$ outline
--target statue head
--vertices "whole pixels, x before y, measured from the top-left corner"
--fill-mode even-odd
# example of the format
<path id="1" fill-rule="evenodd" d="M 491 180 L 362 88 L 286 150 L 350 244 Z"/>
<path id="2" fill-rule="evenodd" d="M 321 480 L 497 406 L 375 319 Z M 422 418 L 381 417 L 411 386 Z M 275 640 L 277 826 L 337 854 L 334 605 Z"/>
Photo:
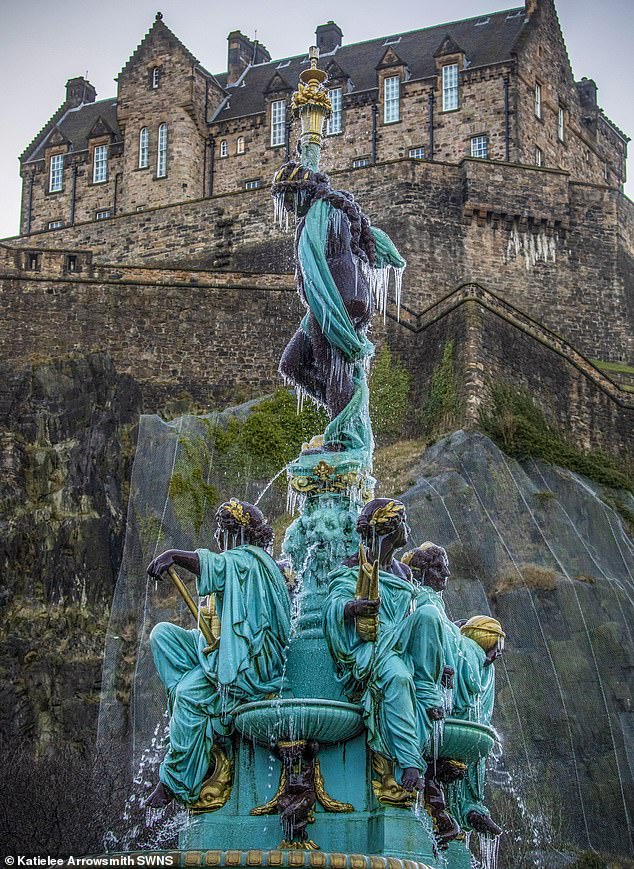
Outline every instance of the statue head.
<path id="1" fill-rule="evenodd" d="M 363 543 L 379 556 L 379 548 L 382 553 L 391 552 L 407 544 L 409 533 L 405 505 L 396 499 L 376 498 L 366 504 L 359 515 L 357 522 L 357 531 Z"/>
<path id="2" fill-rule="evenodd" d="M 503 650 L 505 634 L 500 623 L 497 619 L 488 616 L 481 615 L 470 618 L 460 629 L 462 634 L 472 640 L 484 650 L 487 654 L 493 651 L 497 647 L 499 651 Z"/>
<path id="3" fill-rule="evenodd" d="M 402 556 L 401 561 L 410 567 L 414 579 L 430 587 L 436 592 L 440 592 L 446 589 L 450 575 L 451 577 L 446 550 L 442 547 L 428 541 L 424 543 L 419 547 L 409 551 Z"/>
<path id="4" fill-rule="evenodd" d="M 250 544 L 269 550 L 273 541 L 273 531 L 259 508 L 251 503 L 233 498 L 219 506 L 215 518 L 217 528 L 215 534 L 219 547 L 224 550 L 240 545 Z"/>

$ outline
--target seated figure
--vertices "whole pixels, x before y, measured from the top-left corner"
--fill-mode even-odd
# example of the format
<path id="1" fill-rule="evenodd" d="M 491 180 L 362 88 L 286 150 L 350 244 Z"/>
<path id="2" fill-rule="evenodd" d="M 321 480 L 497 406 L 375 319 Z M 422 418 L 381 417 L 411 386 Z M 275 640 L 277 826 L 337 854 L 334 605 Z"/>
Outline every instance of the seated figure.
<path id="1" fill-rule="evenodd" d="M 207 549 L 192 551 L 169 550 L 158 556 L 148 567 L 149 576 L 158 578 L 173 565 L 184 567 L 197 576 L 197 591 L 200 596 L 213 594 L 220 623 L 220 643 L 211 648 L 199 629 L 187 630 L 167 622 L 157 624 L 149 637 L 156 667 L 167 693 L 170 716 L 168 752 L 160 768 L 160 782 L 146 802 L 147 807 L 161 807 L 175 798 L 189 806 L 196 802 L 210 766 L 214 739 L 231 733 L 231 712 L 241 703 L 264 698 L 280 690 L 286 649 L 290 632 L 290 601 L 282 566 L 276 563 L 268 552 L 274 535 L 260 510 L 251 504 L 233 499 L 219 507 L 216 516 L 218 545 L 226 551 L 214 553 Z"/>
<path id="2" fill-rule="evenodd" d="M 429 542 L 404 554 L 402 559 L 411 569 L 414 579 L 426 587 L 427 600 L 441 612 L 445 620 L 445 656 L 447 664 L 445 674 L 446 684 L 452 683 L 451 708 L 446 710 L 452 717 L 490 725 L 494 704 L 494 669 L 491 665 L 502 650 L 505 635 L 498 620 L 487 616 L 476 616 L 466 621 L 451 622 L 446 614 L 442 593 L 446 589 L 450 575 L 446 552 L 443 548 Z M 466 773 L 452 788 L 451 810 L 463 829 L 495 836 L 501 832 L 501 828 L 491 820 L 488 808 L 484 805 L 485 757 L 467 767 Z"/>
<path id="3" fill-rule="evenodd" d="M 348 697 L 363 704 L 370 748 L 397 764 L 395 772 L 403 787 L 409 790 L 425 788 L 423 776 L 426 768 L 422 753 L 433 731 L 433 722 L 443 719 L 441 679 L 444 667 L 444 640 L 445 622 L 438 610 L 424 602 L 417 606 L 418 586 L 413 583 L 410 569 L 393 558 L 395 551 L 406 544 L 408 536 L 405 508 L 401 502 L 380 498 L 367 503 L 359 516 L 357 529 L 362 541 L 360 557 L 364 556 L 364 545 L 369 559 L 378 565 L 378 597 L 357 599 L 357 577 L 362 565 L 357 557 L 349 559 L 331 573 L 329 589 L 323 612 L 323 628 L 339 679 Z"/>

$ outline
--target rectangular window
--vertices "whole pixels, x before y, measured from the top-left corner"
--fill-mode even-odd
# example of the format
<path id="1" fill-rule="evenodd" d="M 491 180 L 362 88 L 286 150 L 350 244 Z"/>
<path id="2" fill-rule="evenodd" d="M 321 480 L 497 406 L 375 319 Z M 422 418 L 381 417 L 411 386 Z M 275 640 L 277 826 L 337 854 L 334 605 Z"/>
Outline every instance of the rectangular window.
<path id="1" fill-rule="evenodd" d="M 563 107 L 559 106 L 558 113 L 558 137 L 559 141 L 563 142 L 565 134 L 565 116 Z"/>
<path id="2" fill-rule="evenodd" d="M 27 266 L 28 270 L 39 270 L 39 253 L 28 252 Z"/>
<path id="3" fill-rule="evenodd" d="M 399 92 L 400 86 L 400 81 L 399 76 L 389 76 L 384 81 L 384 123 L 392 123 L 400 120 Z"/>
<path id="4" fill-rule="evenodd" d="M 93 161 L 93 183 L 99 183 L 107 181 L 107 145 L 101 145 L 96 147 L 95 146 Z"/>
<path id="5" fill-rule="evenodd" d="M 56 220 L 52 221 L 48 221 L 47 228 L 50 230 L 61 228 L 63 224 L 61 220 Z"/>
<path id="6" fill-rule="evenodd" d="M 543 166 L 543 154 L 542 150 L 538 147 L 535 147 L 535 165 L 539 167 Z"/>
<path id="7" fill-rule="evenodd" d="M 148 168 L 149 164 L 149 131 L 147 127 L 141 129 L 139 137 L 139 159 L 138 168 Z"/>
<path id="8" fill-rule="evenodd" d="M 166 123 L 159 124 L 158 133 L 157 164 L 157 177 L 165 177 L 167 173 L 166 169 L 167 165 L 166 159 L 167 157 L 167 138 L 168 132 Z"/>
<path id="9" fill-rule="evenodd" d="M 283 100 L 272 101 L 271 108 L 271 146 L 279 146 L 285 144 L 286 110 L 286 102 Z"/>
<path id="10" fill-rule="evenodd" d="M 537 118 L 541 119 L 542 115 L 541 96 L 541 86 L 540 82 L 535 84 L 534 101 L 534 113 Z"/>
<path id="11" fill-rule="evenodd" d="M 52 155 L 50 162 L 50 169 L 49 192 L 57 192 L 62 190 L 63 170 L 63 163 L 64 157 L 61 155 Z"/>
<path id="12" fill-rule="evenodd" d="M 77 255 L 70 254 L 66 256 L 65 268 L 67 272 L 76 272 L 78 269 L 78 264 Z"/>
<path id="13" fill-rule="evenodd" d="M 458 64 L 452 64 L 442 67 L 442 111 L 449 111 L 459 108 L 458 93 Z"/>
<path id="14" fill-rule="evenodd" d="M 415 159 L 425 159 L 425 147 L 418 147 L 416 148 L 409 149 L 408 156 Z"/>
<path id="15" fill-rule="evenodd" d="M 360 168 L 368 166 L 370 163 L 370 158 L 366 157 L 358 158 L 353 159 L 352 164 L 352 168 Z"/>
<path id="16" fill-rule="evenodd" d="M 329 89 L 329 96 L 332 107 L 332 114 L 328 119 L 326 125 L 326 135 L 332 135 L 342 132 L 342 88 Z"/>
<path id="17" fill-rule="evenodd" d="M 96 211 L 96 220 L 100 220 L 107 219 L 111 217 L 111 209 L 104 209 Z"/>
<path id="18" fill-rule="evenodd" d="M 484 159 L 488 159 L 488 137 L 483 135 L 471 138 L 471 157 Z"/>
<path id="19" fill-rule="evenodd" d="M 254 179 L 245 182 L 245 189 L 247 190 L 258 189 L 260 186 L 260 180 L 258 179 Z"/>

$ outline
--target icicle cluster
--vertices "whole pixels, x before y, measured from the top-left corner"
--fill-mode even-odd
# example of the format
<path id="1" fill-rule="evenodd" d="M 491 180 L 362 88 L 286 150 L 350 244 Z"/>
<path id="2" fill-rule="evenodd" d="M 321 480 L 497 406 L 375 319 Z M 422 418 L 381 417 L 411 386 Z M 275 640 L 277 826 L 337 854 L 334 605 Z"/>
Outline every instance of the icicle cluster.
<path id="1" fill-rule="evenodd" d="M 384 323 L 385 322 L 387 309 L 390 279 L 390 273 L 394 272 L 395 294 L 395 302 L 397 309 L 397 318 L 400 322 L 400 313 L 403 276 L 405 267 L 400 268 L 396 268 L 390 265 L 377 268 L 373 268 L 362 262 L 362 267 L 365 277 L 369 284 L 374 297 L 376 306 L 378 310 L 383 316 Z"/>

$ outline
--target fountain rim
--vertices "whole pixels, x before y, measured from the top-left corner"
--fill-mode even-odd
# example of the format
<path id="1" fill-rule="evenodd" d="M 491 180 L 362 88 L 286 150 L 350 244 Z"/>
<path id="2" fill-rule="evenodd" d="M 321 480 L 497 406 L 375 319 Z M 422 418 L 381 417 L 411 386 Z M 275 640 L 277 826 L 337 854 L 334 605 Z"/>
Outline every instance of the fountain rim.
<path id="1" fill-rule="evenodd" d="M 274 698 L 266 700 L 254 701 L 240 705 L 233 711 L 233 717 L 237 718 L 244 712 L 266 708 L 296 705 L 309 706 L 326 706 L 330 708 L 338 708 L 357 713 L 362 714 L 364 710 L 362 706 L 350 702 L 330 700 L 325 698 L 303 698 Z"/>

